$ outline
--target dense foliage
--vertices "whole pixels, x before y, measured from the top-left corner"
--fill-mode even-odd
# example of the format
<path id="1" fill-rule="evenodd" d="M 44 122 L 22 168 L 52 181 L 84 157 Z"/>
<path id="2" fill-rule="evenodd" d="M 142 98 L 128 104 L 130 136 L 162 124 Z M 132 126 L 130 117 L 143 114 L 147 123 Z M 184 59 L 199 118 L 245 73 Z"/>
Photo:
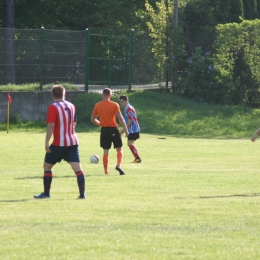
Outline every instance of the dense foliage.
<path id="1" fill-rule="evenodd" d="M 259 46 L 257 32 L 259 23 L 256 19 L 260 18 L 260 0 L 179 0 L 179 28 L 173 28 L 174 0 L 102 0 L 94 2 L 90 0 L 0 0 L 0 25 L 4 26 L 4 18 L 6 3 L 14 2 L 15 27 L 33 29 L 43 27 L 50 29 L 75 30 L 85 30 L 85 28 L 99 28 L 126 31 L 132 29 L 136 29 L 135 48 L 133 56 L 135 61 L 133 68 L 134 83 L 147 83 L 146 78 L 149 82 L 172 81 L 172 91 L 194 99 L 217 103 L 245 104 L 254 106 L 259 104 L 258 87 L 260 78 L 258 72 L 260 62 L 258 50 Z M 145 31 L 150 33 L 145 36 Z"/>
<path id="2" fill-rule="evenodd" d="M 142 17 L 140 13 L 144 8 L 144 0 L 108 0 L 103 0 L 96 1 L 88 0 L 11 0 L 15 2 L 15 27 L 18 28 L 38 29 L 42 26 L 49 29 L 59 29 L 82 30 L 90 27 L 119 29 L 124 30 L 130 28 L 137 28 L 142 22 Z M 0 0 L 0 22 L 3 26 L 3 14 L 4 3 L 10 0 Z M 155 0 L 149 1 L 154 4 Z"/>
<path id="3" fill-rule="evenodd" d="M 218 36 L 215 43 L 216 51 L 214 60 L 217 67 L 221 72 L 222 75 L 225 75 L 225 80 L 224 84 L 230 88 L 230 96 L 234 103 L 236 104 L 259 105 L 259 95 L 258 90 L 260 82 L 260 28 L 260 20 L 256 20 L 252 21 L 244 21 L 240 24 L 231 24 L 219 25 L 217 28 Z"/>

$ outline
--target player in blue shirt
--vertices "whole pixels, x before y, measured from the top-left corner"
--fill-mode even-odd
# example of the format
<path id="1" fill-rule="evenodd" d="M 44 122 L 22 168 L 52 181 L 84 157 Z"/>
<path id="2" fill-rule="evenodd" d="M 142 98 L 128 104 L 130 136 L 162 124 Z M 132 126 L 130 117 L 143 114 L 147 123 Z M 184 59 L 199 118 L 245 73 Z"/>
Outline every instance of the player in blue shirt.
<path id="1" fill-rule="evenodd" d="M 140 138 L 140 127 L 137 119 L 137 115 L 135 110 L 133 106 L 129 104 L 128 96 L 124 95 L 120 95 L 119 100 L 121 105 L 124 109 L 124 117 L 127 127 L 129 133 L 128 138 L 128 146 L 132 153 L 135 159 L 134 159 L 133 163 L 141 163 L 141 159 L 134 144 L 135 141 Z M 125 131 L 123 130 L 119 133 L 123 134 Z"/>

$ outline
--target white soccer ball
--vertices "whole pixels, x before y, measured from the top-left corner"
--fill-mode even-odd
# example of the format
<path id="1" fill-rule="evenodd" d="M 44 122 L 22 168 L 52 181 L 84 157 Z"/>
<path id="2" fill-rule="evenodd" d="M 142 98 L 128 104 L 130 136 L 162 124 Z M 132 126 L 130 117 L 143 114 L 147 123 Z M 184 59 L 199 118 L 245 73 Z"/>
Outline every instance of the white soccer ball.
<path id="1" fill-rule="evenodd" d="M 99 161 L 99 156 L 97 155 L 92 155 L 90 158 L 90 162 L 93 163 L 97 164 Z"/>

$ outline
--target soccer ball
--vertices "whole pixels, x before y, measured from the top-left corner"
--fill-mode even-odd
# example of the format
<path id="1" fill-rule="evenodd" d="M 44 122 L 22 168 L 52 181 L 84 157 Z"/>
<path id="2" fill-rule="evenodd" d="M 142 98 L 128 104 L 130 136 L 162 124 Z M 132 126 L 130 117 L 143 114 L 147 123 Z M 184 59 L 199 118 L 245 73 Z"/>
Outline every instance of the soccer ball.
<path id="1" fill-rule="evenodd" d="M 92 163 L 96 163 L 96 165 L 99 161 L 99 156 L 97 155 L 92 155 L 90 158 L 90 162 Z"/>

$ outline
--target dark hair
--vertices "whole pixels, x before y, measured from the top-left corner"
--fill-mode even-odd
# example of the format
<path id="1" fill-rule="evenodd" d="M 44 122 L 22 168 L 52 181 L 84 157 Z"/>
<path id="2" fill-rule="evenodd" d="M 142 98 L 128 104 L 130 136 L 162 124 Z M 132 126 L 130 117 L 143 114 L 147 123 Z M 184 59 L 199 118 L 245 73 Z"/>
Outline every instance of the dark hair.
<path id="1" fill-rule="evenodd" d="M 107 96 L 110 95 L 112 95 L 111 89 L 109 88 L 104 88 L 103 90 L 103 94 Z"/>
<path id="2" fill-rule="evenodd" d="M 128 99 L 129 98 L 125 95 L 121 95 L 119 98 L 119 100 L 127 101 Z"/>
<path id="3" fill-rule="evenodd" d="M 63 98 L 63 97 L 65 93 L 65 88 L 61 85 L 54 85 L 51 92 L 52 92 L 52 96 L 56 99 L 59 99 Z"/>

